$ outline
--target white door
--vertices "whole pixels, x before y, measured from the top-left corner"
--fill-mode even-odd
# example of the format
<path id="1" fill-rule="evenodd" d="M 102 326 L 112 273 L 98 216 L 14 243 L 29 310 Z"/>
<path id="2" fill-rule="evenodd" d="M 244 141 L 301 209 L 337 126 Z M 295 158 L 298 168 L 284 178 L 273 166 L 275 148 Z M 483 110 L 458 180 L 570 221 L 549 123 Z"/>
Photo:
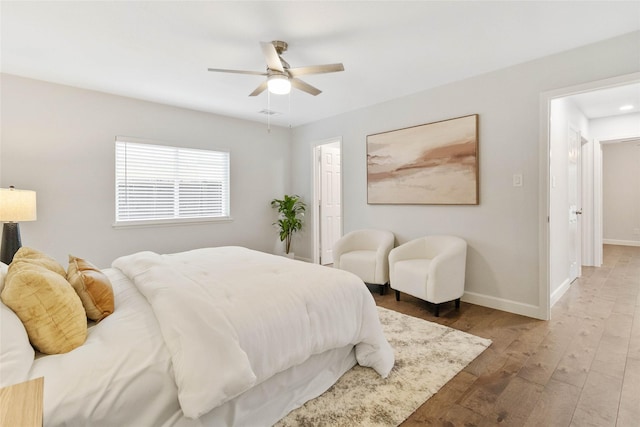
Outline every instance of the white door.
<path id="1" fill-rule="evenodd" d="M 341 236 L 341 176 L 340 172 L 341 166 L 341 156 L 339 144 L 327 144 L 320 146 L 320 209 L 320 263 L 324 265 L 333 263 L 332 251 L 333 245 Z"/>
<path id="2" fill-rule="evenodd" d="M 581 242 L 580 215 L 582 214 L 581 203 L 580 185 L 581 155 L 581 139 L 579 131 L 569 127 L 568 136 L 568 195 L 569 217 L 568 255 L 569 263 L 569 279 L 572 283 L 581 273 Z"/>

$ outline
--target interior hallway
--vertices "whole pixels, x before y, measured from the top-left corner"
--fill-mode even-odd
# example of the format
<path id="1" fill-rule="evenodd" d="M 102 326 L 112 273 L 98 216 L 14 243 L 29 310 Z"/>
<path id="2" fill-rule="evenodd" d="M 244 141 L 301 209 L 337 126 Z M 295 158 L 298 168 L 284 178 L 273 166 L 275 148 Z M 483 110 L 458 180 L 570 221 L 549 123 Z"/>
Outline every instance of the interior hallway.
<path id="1" fill-rule="evenodd" d="M 583 267 L 583 274 L 552 309 L 552 320 L 542 321 L 462 302 L 459 313 L 451 303 L 441 308 L 441 318 L 433 317 L 433 308 L 418 299 L 402 294 L 400 303 L 395 301 L 394 292 L 387 292 L 383 297 L 374 292 L 377 304 L 403 313 L 439 323 L 493 340 L 493 344 L 405 421 L 402 426 L 493 426 L 497 425 L 522 426 L 598 426 L 637 427 L 640 419 L 640 247 L 604 245 L 604 264 L 601 268 Z"/>

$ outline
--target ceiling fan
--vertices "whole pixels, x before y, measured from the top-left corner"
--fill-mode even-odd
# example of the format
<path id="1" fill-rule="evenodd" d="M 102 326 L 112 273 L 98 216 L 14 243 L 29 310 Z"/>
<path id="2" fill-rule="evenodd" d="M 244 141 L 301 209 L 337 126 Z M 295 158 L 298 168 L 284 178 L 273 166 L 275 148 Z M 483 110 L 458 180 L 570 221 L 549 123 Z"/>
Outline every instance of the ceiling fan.
<path id="1" fill-rule="evenodd" d="M 261 47 L 266 60 L 267 66 L 266 72 L 224 69 L 208 68 L 208 71 L 255 75 L 265 76 L 268 78 L 254 90 L 249 96 L 256 96 L 268 89 L 270 93 L 279 94 L 286 94 L 290 92 L 292 86 L 295 88 L 315 96 L 322 92 L 313 86 L 306 83 L 298 78 L 299 76 L 344 71 L 344 67 L 342 63 L 319 65 L 291 68 L 289 64 L 280 56 L 287 50 L 288 46 L 287 42 L 275 40 L 271 42 L 260 42 Z"/>

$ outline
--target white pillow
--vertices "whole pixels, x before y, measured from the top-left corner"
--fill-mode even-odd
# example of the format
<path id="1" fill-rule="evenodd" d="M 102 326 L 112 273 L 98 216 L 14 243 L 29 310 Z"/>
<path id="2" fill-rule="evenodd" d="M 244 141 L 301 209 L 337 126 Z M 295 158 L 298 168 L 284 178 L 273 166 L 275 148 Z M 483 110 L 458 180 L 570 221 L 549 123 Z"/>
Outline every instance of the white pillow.
<path id="1" fill-rule="evenodd" d="M 0 294 L 2 291 L 4 286 L 4 282 L 8 269 L 8 265 L 4 264 L 5 263 L 0 262 Z"/>
<path id="2" fill-rule="evenodd" d="M 29 341 L 28 336 L 23 324 L 14 312 L 0 301 L 0 387 L 3 387 L 26 381 L 35 357 L 35 352 Z"/>

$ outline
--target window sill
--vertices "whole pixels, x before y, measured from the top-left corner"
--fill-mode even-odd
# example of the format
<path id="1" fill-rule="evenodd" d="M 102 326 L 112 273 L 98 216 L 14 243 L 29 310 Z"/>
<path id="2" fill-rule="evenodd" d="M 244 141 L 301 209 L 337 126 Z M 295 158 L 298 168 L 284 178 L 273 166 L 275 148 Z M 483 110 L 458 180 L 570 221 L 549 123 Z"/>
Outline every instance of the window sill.
<path id="1" fill-rule="evenodd" d="M 113 228 L 139 228 L 156 227 L 177 226 L 211 223 L 233 222 L 233 218 L 229 216 L 227 217 L 205 218 L 191 218 L 179 219 L 157 220 L 122 221 L 114 222 L 112 225 Z"/>

